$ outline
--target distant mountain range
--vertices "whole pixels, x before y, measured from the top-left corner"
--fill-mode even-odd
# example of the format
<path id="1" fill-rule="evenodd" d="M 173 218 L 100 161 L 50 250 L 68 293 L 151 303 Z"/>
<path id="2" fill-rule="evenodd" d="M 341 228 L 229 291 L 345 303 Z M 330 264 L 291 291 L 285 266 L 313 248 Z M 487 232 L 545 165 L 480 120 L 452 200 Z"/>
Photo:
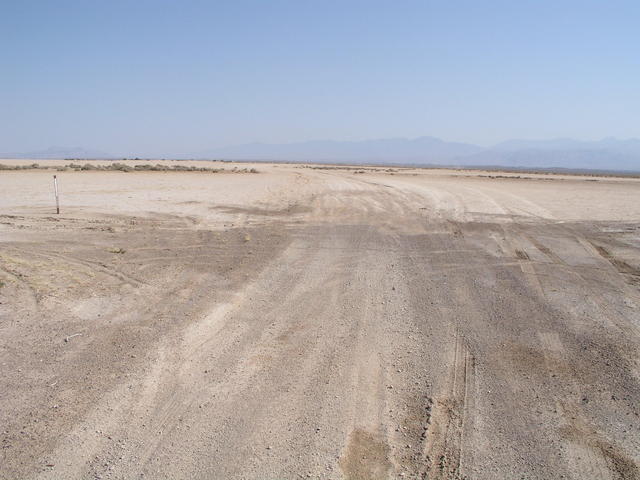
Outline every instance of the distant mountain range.
<path id="1" fill-rule="evenodd" d="M 396 138 L 358 141 L 311 141 L 281 144 L 254 143 L 215 149 L 181 156 L 177 158 L 223 159 L 230 160 L 324 162 L 335 163 L 339 162 L 385 164 L 469 166 L 487 166 L 517 168 L 553 168 L 640 171 L 640 139 L 617 139 L 611 137 L 596 141 L 582 141 L 562 138 L 547 140 L 509 140 L 490 147 L 482 147 L 468 143 L 452 142 L 426 136 L 413 139 Z M 51 158 L 120 158 L 107 153 L 81 148 L 52 147 L 45 150 L 33 152 L 1 154 L 0 157 L 44 159 Z"/>
<path id="2" fill-rule="evenodd" d="M 640 171 L 640 140 L 636 139 L 621 140 L 609 137 L 598 141 L 580 141 L 569 139 L 558 139 L 533 141 L 529 140 L 509 140 L 462 159 L 468 165 L 494 165 L 512 167 L 554 168 L 612 170 Z"/>
<path id="3" fill-rule="evenodd" d="M 581 141 L 569 139 L 535 140 L 509 140 L 488 148 L 466 143 L 450 142 L 432 137 L 420 137 L 415 139 L 404 139 L 400 138 L 362 141 L 315 141 L 280 144 L 255 143 L 206 151 L 199 155 L 204 158 L 219 158 L 233 160 L 264 160 L 309 161 L 400 164 L 470 166 L 495 166 L 517 168 L 555 168 L 640 171 L 640 139 L 621 140 L 609 137 L 598 141 Z"/>

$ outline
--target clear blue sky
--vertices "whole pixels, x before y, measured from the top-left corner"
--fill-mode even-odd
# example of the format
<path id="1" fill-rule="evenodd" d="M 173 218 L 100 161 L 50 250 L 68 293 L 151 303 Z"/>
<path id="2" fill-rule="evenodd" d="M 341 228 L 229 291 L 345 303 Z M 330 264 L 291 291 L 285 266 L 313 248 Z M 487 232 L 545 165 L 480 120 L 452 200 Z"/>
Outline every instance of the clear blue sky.
<path id="1" fill-rule="evenodd" d="M 57 145 L 90 147 L 115 154 L 169 155 L 252 141 L 283 142 L 313 139 L 359 139 L 429 135 L 487 145 L 509 138 L 545 138 L 563 136 L 594 140 L 605 136 L 640 137 L 640 3 L 636 1 L 371 1 L 216 1 L 108 0 L 56 1 L 0 0 L 0 151 L 30 151 Z"/>

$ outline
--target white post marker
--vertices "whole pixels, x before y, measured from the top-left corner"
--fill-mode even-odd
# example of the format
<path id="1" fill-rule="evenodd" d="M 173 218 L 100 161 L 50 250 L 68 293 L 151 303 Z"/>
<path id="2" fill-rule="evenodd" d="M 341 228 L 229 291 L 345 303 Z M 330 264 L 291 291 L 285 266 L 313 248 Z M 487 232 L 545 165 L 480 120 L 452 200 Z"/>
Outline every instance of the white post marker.
<path id="1" fill-rule="evenodd" d="M 57 181 L 57 176 L 55 175 L 53 175 L 54 182 L 54 186 L 56 203 L 56 213 L 58 214 L 60 213 L 59 202 L 58 186 Z"/>

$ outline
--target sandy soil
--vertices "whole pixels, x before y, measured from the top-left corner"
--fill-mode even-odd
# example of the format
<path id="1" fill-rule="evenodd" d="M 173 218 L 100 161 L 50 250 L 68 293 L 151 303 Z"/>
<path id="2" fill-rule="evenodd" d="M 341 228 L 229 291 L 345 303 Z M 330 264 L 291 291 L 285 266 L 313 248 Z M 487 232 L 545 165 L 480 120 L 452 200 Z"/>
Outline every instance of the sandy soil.
<path id="1" fill-rule="evenodd" d="M 0 478 L 345 479 L 640 478 L 640 180 L 534 175 L 523 178 L 489 178 L 495 174 L 401 169 L 317 169 L 296 165 L 259 165 L 260 174 L 168 172 L 59 172 L 62 214 L 55 215 L 50 171 L 0 171 Z"/>

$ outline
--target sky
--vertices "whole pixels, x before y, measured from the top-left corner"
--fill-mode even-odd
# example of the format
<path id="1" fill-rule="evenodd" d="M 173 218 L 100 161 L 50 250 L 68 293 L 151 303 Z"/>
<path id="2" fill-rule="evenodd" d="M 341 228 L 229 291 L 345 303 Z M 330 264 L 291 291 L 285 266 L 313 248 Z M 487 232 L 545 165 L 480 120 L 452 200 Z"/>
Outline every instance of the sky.
<path id="1" fill-rule="evenodd" d="M 545 0 L 499 1 L 348 1 L 272 1 L 108 0 L 57 1 L 0 0 L 0 152 L 29 152 L 56 146 L 78 146 L 119 155 L 177 155 L 248 142 L 282 143 L 318 139 L 353 140 L 427 135 L 486 146 L 511 138 L 543 138 L 566 137 L 593 140 L 608 136 L 640 138 L 640 3 L 636 1 Z"/>

